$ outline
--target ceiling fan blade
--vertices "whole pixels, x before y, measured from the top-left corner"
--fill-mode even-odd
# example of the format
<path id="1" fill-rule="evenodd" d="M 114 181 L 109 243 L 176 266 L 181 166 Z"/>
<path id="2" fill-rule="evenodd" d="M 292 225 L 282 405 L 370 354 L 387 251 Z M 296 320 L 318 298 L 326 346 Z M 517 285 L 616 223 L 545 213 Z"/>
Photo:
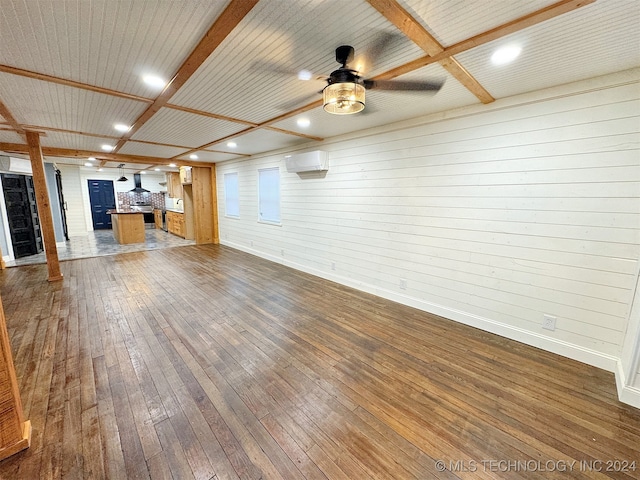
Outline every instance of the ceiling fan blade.
<path id="1" fill-rule="evenodd" d="M 297 70 L 291 67 L 274 62 L 264 61 L 256 61 L 250 64 L 249 69 L 253 71 L 259 71 L 281 75 L 285 75 L 298 78 L 300 80 L 325 80 L 327 77 L 320 77 L 305 69 Z"/>
<path id="2" fill-rule="evenodd" d="M 436 92 L 440 90 L 444 84 L 444 80 L 420 81 L 408 81 L 386 80 L 363 80 L 363 84 L 366 89 L 372 89 L 394 91 L 429 91 Z"/>
<path id="3" fill-rule="evenodd" d="M 360 53 L 356 55 L 354 60 L 350 62 L 349 67 L 357 71 L 362 76 L 372 71 L 376 63 L 391 43 L 394 40 L 400 36 L 398 35 L 386 32 L 378 34 L 372 44 Z"/>
<path id="4" fill-rule="evenodd" d="M 290 111 L 307 104 L 319 98 L 319 94 L 323 92 L 315 92 L 315 93 L 302 96 L 296 98 L 288 101 L 282 104 L 278 105 L 278 108 L 285 111 Z"/>

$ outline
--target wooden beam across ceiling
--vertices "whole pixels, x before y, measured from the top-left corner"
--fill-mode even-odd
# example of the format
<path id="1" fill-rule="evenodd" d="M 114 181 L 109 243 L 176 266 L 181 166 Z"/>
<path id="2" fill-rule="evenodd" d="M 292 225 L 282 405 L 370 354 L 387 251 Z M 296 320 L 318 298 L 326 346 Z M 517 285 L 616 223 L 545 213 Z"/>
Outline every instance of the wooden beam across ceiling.
<path id="1" fill-rule="evenodd" d="M 444 52 L 444 48 L 425 28 L 402 7 L 394 0 L 367 0 L 369 4 L 377 10 L 392 23 L 411 40 L 426 52 L 430 57 Z M 495 100 L 485 88 L 455 59 L 451 57 L 447 57 L 438 62 L 472 93 L 484 103 L 490 103 Z"/>
<path id="2" fill-rule="evenodd" d="M 542 22 L 572 11 L 595 2 L 597 0 L 563 0 L 546 7 L 477 35 L 461 41 L 446 48 L 440 53 L 419 58 L 374 77 L 374 80 L 390 79 L 440 61 L 506 36 Z"/>
<path id="3" fill-rule="evenodd" d="M 14 118 L 12 114 L 3 102 L 0 99 L 0 114 L 16 132 L 22 136 L 26 141 L 26 134 L 25 130 L 21 124 Z"/>
<path id="4" fill-rule="evenodd" d="M 216 20 L 198 44 L 180 67 L 164 90 L 135 122 L 131 128 L 115 146 L 114 152 L 118 151 L 126 142 L 135 133 L 161 109 L 189 79 L 248 13 L 260 0 L 232 0 Z"/>
<path id="5" fill-rule="evenodd" d="M 125 99 L 148 103 L 153 103 L 153 99 L 143 97 L 114 90 L 71 80 L 44 74 L 6 65 L 0 64 L 0 72 L 2 72 L 57 84 L 113 96 Z"/>
<path id="6" fill-rule="evenodd" d="M 53 147 L 42 147 L 42 152 L 45 156 L 52 157 L 85 158 L 92 157 L 105 162 L 110 161 L 124 163 L 147 164 L 167 165 L 170 163 L 174 163 L 179 166 L 190 166 L 213 167 L 216 163 L 179 160 L 137 155 L 128 155 L 116 153 L 110 153 Z M 0 151 L 4 151 L 8 153 L 19 153 L 23 154 L 29 152 L 28 145 L 22 144 L 0 142 Z"/>

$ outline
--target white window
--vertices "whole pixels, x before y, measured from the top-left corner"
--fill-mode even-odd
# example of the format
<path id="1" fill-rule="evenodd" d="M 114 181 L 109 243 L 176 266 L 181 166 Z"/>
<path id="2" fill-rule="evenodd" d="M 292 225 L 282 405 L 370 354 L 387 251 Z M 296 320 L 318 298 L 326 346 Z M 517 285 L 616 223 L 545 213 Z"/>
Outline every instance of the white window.
<path id="1" fill-rule="evenodd" d="M 228 173 L 224 174 L 225 202 L 225 215 L 231 217 L 239 218 L 239 193 L 238 172 Z"/>
<path id="2" fill-rule="evenodd" d="M 258 190 L 259 196 L 259 221 L 276 224 L 280 224 L 280 180 L 279 167 L 272 167 L 274 168 L 258 169 L 259 179 L 259 186 Z"/>

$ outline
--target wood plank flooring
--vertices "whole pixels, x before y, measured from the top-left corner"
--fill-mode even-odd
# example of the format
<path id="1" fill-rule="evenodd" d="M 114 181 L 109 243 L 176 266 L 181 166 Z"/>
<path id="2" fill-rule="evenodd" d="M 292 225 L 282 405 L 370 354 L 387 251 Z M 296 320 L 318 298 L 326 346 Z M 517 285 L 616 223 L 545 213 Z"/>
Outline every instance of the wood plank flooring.
<path id="1" fill-rule="evenodd" d="M 45 265 L 16 267 L 0 272 L 0 284 L 25 412 L 34 429 L 31 448 L 0 463 L 1 479 L 191 479 L 305 479 L 554 478 L 640 478 L 640 411 L 617 402 L 613 374 L 335 284 L 225 247 L 209 245 L 184 247 L 62 262 L 63 282 L 48 284 Z"/>

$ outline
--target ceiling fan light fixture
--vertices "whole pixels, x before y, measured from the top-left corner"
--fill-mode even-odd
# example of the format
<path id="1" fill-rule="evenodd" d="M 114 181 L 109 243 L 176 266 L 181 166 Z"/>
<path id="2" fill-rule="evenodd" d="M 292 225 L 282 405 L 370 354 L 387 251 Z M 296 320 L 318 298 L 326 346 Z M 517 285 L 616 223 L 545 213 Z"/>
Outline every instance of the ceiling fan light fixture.
<path id="1" fill-rule="evenodd" d="M 350 114 L 357 113 L 363 110 L 365 106 L 365 87 L 355 82 L 341 82 L 327 85 L 323 90 L 323 107 L 326 112 L 333 114 Z"/>

